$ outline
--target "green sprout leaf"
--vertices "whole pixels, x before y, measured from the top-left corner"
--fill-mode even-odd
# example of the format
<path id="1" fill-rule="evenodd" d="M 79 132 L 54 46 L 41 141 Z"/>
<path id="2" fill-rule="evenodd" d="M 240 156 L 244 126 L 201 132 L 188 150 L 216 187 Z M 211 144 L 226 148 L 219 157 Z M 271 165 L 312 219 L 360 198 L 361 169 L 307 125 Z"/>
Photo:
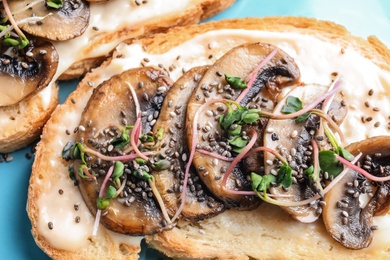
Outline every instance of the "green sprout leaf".
<path id="1" fill-rule="evenodd" d="M 90 178 L 85 174 L 84 170 L 85 168 L 88 169 L 88 168 L 86 164 L 81 164 L 79 168 L 78 169 L 78 174 L 81 178 L 85 179 Z"/>
<path id="2" fill-rule="evenodd" d="M 74 165 L 75 164 L 71 163 L 68 168 L 69 174 L 70 179 L 74 181 L 76 180 L 75 175 Z"/>
<path id="3" fill-rule="evenodd" d="M 154 163 L 154 165 L 155 169 L 160 171 L 164 170 L 169 169 L 169 168 L 171 165 L 170 161 L 166 160 L 168 159 L 163 159 L 161 160 L 160 160 Z"/>
<path id="4" fill-rule="evenodd" d="M 220 117 L 220 125 L 223 130 L 229 130 L 232 125 L 241 121 L 241 119 L 243 111 L 238 109 L 237 110 L 229 109 L 229 111 L 227 113 Z"/>
<path id="5" fill-rule="evenodd" d="M 126 132 L 134 127 L 132 126 L 126 126 L 123 130 L 120 137 L 115 138 L 109 143 L 112 144 L 115 148 L 119 148 L 120 149 L 124 147 L 130 143 L 130 135 Z"/>
<path id="6" fill-rule="evenodd" d="M 243 113 L 242 118 L 242 122 L 246 124 L 250 124 L 256 122 L 260 117 L 260 116 L 257 109 L 250 109 L 245 112 L 247 113 Z"/>
<path id="7" fill-rule="evenodd" d="M 283 105 L 281 112 L 285 114 L 291 114 L 299 111 L 303 109 L 302 101 L 298 98 L 293 96 L 288 96 L 287 99 L 287 101 L 285 105 Z M 303 122 L 310 116 L 310 112 L 308 112 L 301 115 L 296 118 L 296 122 L 299 123 Z"/>
<path id="8" fill-rule="evenodd" d="M 348 151 L 341 147 L 339 147 L 338 152 L 339 150 L 338 154 L 342 157 L 349 161 L 352 161 L 354 158 L 354 156 L 349 152 Z"/>
<path id="9" fill-rule="evenodd" d="M 304 171 L 304 175 L 305 173 L 309 178 L 313 180 L 314 178 L 314 166 L 312 165 Z"/>
<path id="10" fill-rule="evenodd" d="M 327 172 L 334 177 L 336 177 L 340 174 L 343 169 L 343 167 L 339 162 L 336 157 L 334 152 L 330 150 L 324 150 L 319 152 L 319 161 L 320 167 L 322 171 Z"/>
<path id="11" fill-rule="evenodd" d="M 115 197 L 117 191 L 116 188 L 110 185 L 107 189 L 106 192 L 106 197 L 109 199 L 111 199 Z"/>
<path id="12" fill-rule="evenodd" d="M 271 187 L 271 183 L 276 182 L 276 177 L 273 175 L 269 174 L 262 176 L 252 172 L 251 174 L 252 186 L 253 190 L 258 191 L 264 191 L 264 192 Z"/>
<path id="13" fill-rule="evenodd" d="M 142 166 L 145 165 L 146 165 L 147 162 L 143 159 L 141 158 L 135 158 L 136 163 Z"/>
<path id="14" fill-rule="evenodd" d="M 123 163 L 119 161 L 115 161 L 114 167 L 114 171 L 111 178 L 112 178 L 113 181 L 117 181 L 116 180 L 123 175 L 124 171 L 124 165 Z"/>
<path id="15" fill-rule="evenodd" d="M 286 165 L 282 165 L 278 171 L 276 181 L 278 185 L 282 185 L 285 188 L 287 188 L 291 186 L 292 184 L 292 170 L 290 166 Z"/>
<path id="16" fill-rule="evenodd" d="M 238 89 L 243 89 L 247 88 L 247 84 L 239 77 L 236 77 L 229 74 L 225 74 L 225 79 L 228 84 L 233 88 Z"/>
<path id="17" fill-rule="evenodd" d="M 156 135 L 157 141 L 161 141 L 163 138 L 164 134 L 164 130 L 163 128 L 159 128 L 157 131 Z"/>
<path id="18" fill-rule="evenodd" d="M 133 175 L 138 178 L 145 180 L 148 180 L 153 178 L 152 175 L 151 175 L 147 172 L 143 170 L 135 170 L 137 171 L 133 171 Z"/>
<path id="19" fill-rule="evenodd" d="M 242 129 L 242 126 L 240 125 L 236 125 L 236 127 L 232 129 L 231 127 L 228 131 L 229 136 L 235 136 L 240 134 Z"/>
<path id="20" fill-rule="evenodd" d="M 46 4 L 47 6 L 52 8 L 57 9 L 61 8 L 63 5 L 63 0 L 46 0 Z"/>
<path id="21" fill-rule="evenodd" d="M 144 135 L 141 135 L 139 139 L 142 141 L 140 142 L 147 143 L 153 142 L 155 141 L 153 136 L 146 134 L 142 134 Z"/>
<path id="22" fill-rule="evenodd" d="M 97 207 L 98 209 L 102 210 L 106 209 L 109 205 L 109 199 L 104 197 L 100 198 L 98 198 L 96 199 Z"/>

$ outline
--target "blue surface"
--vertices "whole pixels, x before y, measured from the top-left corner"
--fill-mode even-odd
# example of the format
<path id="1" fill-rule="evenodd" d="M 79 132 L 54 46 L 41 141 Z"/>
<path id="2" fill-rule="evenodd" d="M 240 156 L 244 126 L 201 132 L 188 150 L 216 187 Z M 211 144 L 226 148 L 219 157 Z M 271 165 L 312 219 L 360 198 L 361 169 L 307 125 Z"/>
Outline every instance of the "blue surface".
<path id="1" fill-rule="evenodd" d="M 247 17 L 257 17 L 283 15 L 305 16 L 334 21 L 343 25 L 353 33 L 360 36 L 376 35 L 388 46 L 390 46 L 390 1 L 382 0 L 294 0 L 239 0 L 229 9 L 209 20 L 219 20 L 224 18 Z M 0 259 L 20 260 L 27 259 L 49 259 L 46 255 L 37 247 L 30 233 L 31 226 L 25 209 L 29 177 L 33 159 L 28 160 L 24 155 L 31 152 L 31 146 L 20 151 L 11 154 L 15 159 L 10 163 L 0 163 L 0 204 L 2 208 L 0 212 Z M 60 98 L 62 103 L 66 96 L 77 86 L 77 81 L 61 82 Z M 156 259 L 160 257 L 157 253 L 144 247 L 141 254 L 141 259 Z"/>

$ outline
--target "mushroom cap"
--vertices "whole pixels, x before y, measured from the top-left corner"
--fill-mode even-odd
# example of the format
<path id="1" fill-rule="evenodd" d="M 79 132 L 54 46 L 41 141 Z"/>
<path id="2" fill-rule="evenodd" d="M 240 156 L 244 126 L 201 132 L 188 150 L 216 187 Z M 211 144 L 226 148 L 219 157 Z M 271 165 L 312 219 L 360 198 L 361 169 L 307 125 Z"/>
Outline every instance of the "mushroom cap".
<path id="1" fill-rule="evenodd" d="M 352 249 L 361 249 L 369 246 L 373 237 L 373 216 L 380 214 L 387 214 L 390 208 L 390 181 L 376 184 L 376 190 L 373 196 L 363 208 L 359 200 L 359 196 L 367 192 L 367 189 L 375 189 L 375 187 L 370 187 L 371 182 L 356 171 L 351 170 L 325 195 L 324 200 L 327 204 L 323 209 L 323 220 L 326 228 L 333 238 L 346 247 Z M 371 168 L 366 170 L 371 171 L 375 174 L 381 175 L 380 166 L 390 166 L 390 136 L 377 136 L 358 142 L 352 144 L 346 147 L 348 151 L 355 155 L 361 152 L 363 155 L 358 161 L 363 165 L 371 165 Z M 369 164 L 365 163 L 369 155 Z M 389 168 L 387 173 L 390 174 Z"/>
<path id="2" fill-rule="evenodd" d="M 85 127 L 85 131 L 78 131 L 77 140 L 84 139 L 87 146 L 95 150 L 100 149 L 93 145 L 87 140 L 93 140 L 98 143 L 102 144 L 106 141 L 112 140 L 113 136 L 109 135 L 104 136 L 97 134 L 102 130 L 114 126 L 120 129 L 124 127 L 123 123 L 123 119 L 127 120 L 127 125 L 134 125 L 136 119 L 135 104 L 128 84 L 132 85 L 135 91 L 140 104 L 141 111 L 146 111 L 152 114 L 160 107 L 166 92 L 158 92 L 158 87 L 164 87 L 168 90 L 173 82 L 161 72 L 150 68 L 141 68 L 126 71 L 119 75 L 114 76 L 97 87 L 88 102 L 83 112 L 80 124 Z M 172 227 L 171 225 L 165 226 L 162 214 L 157 202 L 153 198 L 142 196 L 142 192 L 133 192 L 128 195 L 134 197 L 134 201 L 131 202 L 130 206 L 125 205 L 124 201 L 115 198 L 110 200 L 110 204 L 105 210 L 109 213 L 101 218 L 100 222 L 109 229 L 116 232 L 134 235 L 140 235 L 153 234 L 159 232 L 164 229 Z M 79 188 L 86 204 L 92 213 L 96 214 L 97 208 L 96 201 L 104 176 L 97 177 L 97 182 L 82 178 L 75 174 L 79 182 Z M 138 179 L 131 174 L 126 174 L 129 181 L 137 185 L 145 186 L 147 182 Z M 143 133 L 149 132 L 152 128 L 145 115 L 142 119 Z M 92 167 L 91 170 L 98 172 L 99 169 L 107 171 L 109 167 L 99 164 L 97 168 Z M 96 159 L 94 156 L 90 163 L 96 163 Z M 122 198 L 125 200 L 130 198 Z M 127 149 L 127 146 L 122 149 Z"/>
<path id="3" fill-rule="evenodd" d="M 0 57 L 0 93 L 3 93 L 0 97 L 0 107 L 10 106 L 16 104 L 22 100 L 37 93 L 44 88 L 48 86 L 57 70 L 58 64 L 58 54 L 53 45 L 49 42 L 40 40 L 32 39 L 31 41 L 32 45 L 28 46 L 17 54 L 13 54 L 0 47 L 2 53 Z"/>
<path id="4" fill-rule="evenodd" d="M 90 12 L 89 3 L 83 0 L 63 0 L 63 6 L 57 10 L 46 6 L 45 1 L 41 2 L 22 12 L 17 12 L 29 4 L 35 1 L 33 0 L 25 0 L 23 1 L 10 1 L 9 4 L 11 10 L 14 15 L 15 22 L 33 16 L 40 17 L 45 17 L 42 21 L 38 22 L 20 24 L 19 27 L 24 31 L 32 35 L 56 41 L 65 41 L 80 36 L 86 29 L 89 23 Z"/>
<path id="5" fill-rule="evenodd" d="M 228 74 L 245 80 L 249 80 L 249 75 L 276 47 L 270 44 L 258 43 L 247 43 L 234 48 L 227 53 L 214 63 L 205 74 L 190 99 L 187 111 L 187 132 L 189 147 L 196 144 L 192 144 L 193 128 L 192 124 L 196 113 L 201 105 L 205 103 L 205 100 L 224 98 L 235 100 L 242 90 L 230 88 L 222 74 Z M 230 193 L 228 190 L 252 190 L 251 183 L 247 178 L 248 173 L 243 172 L 241 167 L 236 167 L 228 179 L 225 187 L 222 186 L 222 181 L 225 170 L 229 167 L 230 163 L 207 155 L 195 152 L 193 163 L 198 171 L 200 177 L 212 193 L 231 207 L 237 207 L 243 209 L 250 209 L 259 206 L 259 200 L 253 196 L 244 196 Z M 258 73 L 254 85 L 241 103 L 244 106 L 257 97 L 260 92 L 267 93 L 273 100 L 281 88 L 298 80 L 300 75 L 299 70 L 293 59 L 280 49 L 276 54 Z M 207 129 L 199 131 L 197 144 L 207 148 L 210 143 L 215 144 L 213 151 L 223 150 L 219 143 L 224 133 L 219 124 L 218 120 L 214 117 L 207 115 L 207 111 L 215 111 L 219 115 L 226 112 L 226 106 L 219 103 L 210 105 L 199 114 L 198 121 L 201 129 Z M 265 87 L 268 91 L 261 91 Z"/>
<path id="6" fill-rule="evenodd" d="M 208 66 L 192 68 L 176 81 L 166 96 L 158 118 L 153 128 L 155 133 L 159 129 L 163 129 L 164 135 L 164 141 L 159 149 L 160 153 L 165 157 L 170 158 L 171 165 L 171 169 L 159 171 L 153 171 L 156 181 L 156 187 L 157 187 L 170 215 L 174 215 L 180 205 L 181 191 L 180 193 L 181 180 L 184 178 L 189 152 L 185 130 L 186 116 L 187 105 L 193 91 L 197 86 L 200 79 L 208 68 Z M 184 207 L 181 213 L 183 218 L 187 220 L 202 220 L 216 215 L 224 211 L 224 205 L 211 194 L 200 179 L 196 170 L 191 166 L 189 174 L 189 182 L 187 187 L 186 200 Z M 174 112 L 180 107 L 182 112 L 178 115 Z M 173 143 L 168 145 L 169 140 L 177 140 Z M 178 158 L 174 155 L 178 152 Z"/>

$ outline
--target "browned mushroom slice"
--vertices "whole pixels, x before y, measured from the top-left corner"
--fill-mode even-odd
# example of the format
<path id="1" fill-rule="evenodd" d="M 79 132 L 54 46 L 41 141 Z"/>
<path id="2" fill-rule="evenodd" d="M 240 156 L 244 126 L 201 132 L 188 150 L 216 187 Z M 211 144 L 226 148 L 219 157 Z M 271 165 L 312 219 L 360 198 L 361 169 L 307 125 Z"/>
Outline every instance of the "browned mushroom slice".
<path id="1" fill-rule="evenodd" d="M 149 114 L 154 115 L 161 107 L 163 99 L 172 82 L 162 72 L 149 68 L 129 70 L 113 77 L 96 88 L 83 113 L 76 140 L 84 140 L 85 145 L 92 149 L 109 156 L 128 154 L 127 150 L 132 148 L 130 144 L 120 147 L 113 146 L 113 140 L 120 137 L 125 126 L 134 125 L 136 118 L 136 107 L 131 88 L 135 91 L 143 116 L 143 133 L 148 133 L 151 129 L 150 121 L 147 120 Z M 117 232 L 135 235 L 153 234 L 169 227 L 160 210 L 159 204 L 155 200 L 151 188 L 146 180 L 140 179 L 132 174 L 134 169 L 132 161 L 124 161 L 124 174 L 121 178 L 121 183 L 125 185 L 120 195 L 116 198 L 110 200 L 110 205 L 104 210 L 108 213 L 102 215 L 100 222 L 109 229 Z M 91 172 L 98 176 L 96 182 L 86 178 L 81 178 L 77 173 L 80 191 L 90 211 L 95 215 L 97 210 L 96 200 L 103 180 L 111 163 L 90 154 L 87 158 L 87 166 Z"/>
<path id="2" fill-rule="evenodd" d="M 57 70 L 58 62 L 58 55 L 53 45 L 49 42 L 31 40 L 32 47 L 27 47 L 23 50 L 20 50 L 18 54 L 12 56 L 6 52 L 5 46 L 0 46 L 1 53 L 0 60 L 0 94 L 0 107 L 3 107 L 13 105 L 45 88 L 49 84 Z"/>
<path id="3" fill-rule="evenodd" d="M 193 91 L 208 68 L 205 66 L 191 69 L 178 79 L 169 91 L 165 99 L 159 118 L 154 126 L 154 131 L 160 129 L 164 129 L 164 141 L 161 146 L 160 152 L 162 156 L 170 161 L 170 169 L 152 172 L 156 179 L 156 185 L 168 209 L 170 215 L 174 215 L 180 205 L 180 199 L 185 170 L 189 152 L 185 130 L 186 113 L 188 101 Z M 199 178 L 195 169 L 191 167 L 188 184 L 185 204 L 181 214 L 186 220 L 202 220 L 220 213 L 225 209 L 224 205 L 213 197 Z"/>
<path id="4" fill-rule="evenodd" d="M 356 156 L 360 151 L 363 155 L 360 161 L 360 163 L 365 170 L 376 176 L 384 177 L 390 174 L 390 136 L 377 136 L 351 144 L 346 149 Z M 385 182 L 380 182 L 376 183 L 374 187 L 366 187 L 363 191 L 364 193 L 373 189 L 374 195 L 372 199 L 376 201 L 375 208 L 375 216 L 383 215 L 387 214 L 390 209 L 390 180 Z"/>
<path id="5" fill-rule="evenodd" d="M 307 199 L 313 196 L 316 192 L 310 187 L 308 178 L 304 173 L 305 169 L 312 165 L 312 150 L 311 141 L 317 134 L 319 119 L 317 116 L 312 115 L 303 123 L 296 123 L 294 119 L 289 119 L 279 120 L 273 119 L 269 121 L 264 134 L 264 146 L 265 146 L 277 151 L 285 157 L 293 170 L 293 176 L 294 182 L 287 190 L 282 187 L 274 187 L 270 189 L 271 193 L 276 194 L 291 195 L 294 197 L 286 198 L 276 198 L 282 201 L 299 201 Z M 282 114 L 281 109 L 285 105 L 288 96 L 298 97 L 301 100 L 304 107 L 326 93 L 329 87 L 312 84 L 314 85 L 298 86 L 294 87 L 275 108 L 274 114 Z M 321 208 L 318 207 L 318 203 L 313 203 L 310 205 L 304 206 L 284 207 L 282 208 L 294 218 L 302 222 L 309 223 L 317 220 L 321 212 Z M 278 170 L 279 164 L 275 162 L 275 156 L 269 153 L 264 153 L 265 167 L 265 173 L 269 173 Z M 330 106 L 333 115 L 337 115 L 340 124 L 347 113 L 346 108 L 340 106 L 335 103 Z M 337 103 L 338 97 L 332 102 Z M 340 108 L 337 113 L 333 110 Z"/>
<path id="6" fill-rule="evenodd" d="M 83 0 L 63 0 L 63 6 L 58 9 L 47 7 L 44 1 L 35 4 L 26 10 L 25 6 L 36 1 L 33 0 L 25 0 L 23 1 L 10 1 L 9 4 L 11 10 L 14 15 L 14 18 L 17 22 L 30 17 L 44 17 L 44 19 L 36 22 L 27 22 L 19 25 L 20 28 L 30 34 L 55 41 L 62 41 L 71 39 L 80 36 L 86 29 L 88 25 L 90 15 L 89 4 Z"/>
<path id="7" fill-rule="evenodd" d="M 237 47 L 231 50 L 220 59 L 207 71 L 190 99 L 187 112 L 187 131 L 189 146 L 191 147 L 193 132 L 193 120 L 200 106 L 209 100 L 223 98 L 235 100 L 241 92 L 241 90 L 233 89 L 226 81 L 222 74 L 228 74 L 248 81 L 250 73 L 277 47 L 268 44 L 258 43 L 249 43 Z M 222 181 L 224 174 L 230 163 L 196 151 L 193 162 L 201 178 L 212 193 L 219 198 L 227 203 L 227 205 L 244 209 L 251 209 L 259 205 L 258 199 L 252 196 L 244 196 L 230 193 L 228 190 L 251 190 L 251 184 L 248 179 L 247 174 L 242 171 L 240 167 L 235 167 L 234 171 L 228 178 L 226 187 L 222 187 Z M 295 82 L 299 79 L 299 70 L 291 57 L 281 50 L 278 50 L 276 54 L 259 72 L 252 88 L 241 103 L 244 106 L 252 100 L 257 98 L 259 93 L 265 85 L 268 91 L 272 94 L 271 99 L 274 99 L 278 90 L 288 84 Z M 225 156 L 232 157 L 231 148 L 226 142 L 226 137 L 223 130 L 219 127 L 218 119 L 220 115 L 226 112 L 226 106 L 220 103 L 215 103 L 206 108 L 199 115 L 198 122 L 198 139 L 194 145 L 205 150 Z"/>
<path id="8" fill-rule="evenodd" d="M 390 186 L 390 181 L 377 183 L 372 187 L 372 182 L 368 180 L 360 174 L 351 170 L 323 197 L 326 204 L 323 210 L 323 219 L 326 228 L 333 238 L 349 249 L 361 249 L 369 246 L 373 238 L 373 230 L 375 230 L 373 223 L 373 215 L 383 215 L 388 213 L 390 205 L 390 196 L 389 192 Z M 383 177 L 390 174 L 390 136 L 378 136 L 354 143 L 345 148 L 354 155 L 363 153 L 358 163 L 367 171 L 374 175 Z M 364 205 L 363 201 L 368 200 L 366 193 L 371 194 L 372 198 Z M 366 196 L 365 200 L 361 198 Z"/>

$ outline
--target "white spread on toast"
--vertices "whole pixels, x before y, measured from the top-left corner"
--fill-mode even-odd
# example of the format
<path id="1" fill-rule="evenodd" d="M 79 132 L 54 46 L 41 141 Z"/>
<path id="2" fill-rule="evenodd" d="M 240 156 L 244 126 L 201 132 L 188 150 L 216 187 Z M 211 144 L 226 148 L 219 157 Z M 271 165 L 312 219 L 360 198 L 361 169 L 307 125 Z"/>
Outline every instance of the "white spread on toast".
<path id="1" fill-rule="evenodd" d="M 225 52 L 235 46 L 248 41 L 256 42 L 261 41 L 276 45 L 293 57 L 300 68 L 303 82 L 325 84 L 330 84 L 331 73 L 336 72 L 342 75 L 343 85 L 342 90 L 349 107 L 348 114 L 342 126 L 348 143 L 361 140 L 371 136 L 382 135 L 388 135 L 387 118 L 390 114 L 390 73 L 384 71 L 350 47 L 341 52 L 341 46 L 333 43 L 323 42 L 312 36 L 302 35 L 295 33 L 286 33 L 238 30 L 219 30 L 203 34 L 170 50 L 166 53 L 158 55 L 152 55 L 143 51 L 142 46 L 137 44 L 129 45 L 121 44 L 116 51 L 121 54 L 121 58 L 114 58 L 108 66 L 103 68 L 97 68 L 93 74 L 101 76 L 93 82 L 94 86 L 116 74 L 133 67 L 138 67 L 143 58 L 147 57 L 150 61 L 147 65 L 163 64 L 166 69 L 173 64 L 177 67 L 170 74 L 173 79 L 177 79 L 182 73 L 182 68 L 188 69 L 193 66 L 211 64 Z M 60 214 L 77 202 L 83 204 L 80 200 L 80 195 L 73 195 L 75 188 L 72 181 L 59 177 L 61 184 L 50 183 L 56 188 L 50 188 L 51 192 L 43 192 L 37 203 L 40 209 L 39 220 L 39 232 L 55 247 L 61 249 L 69 249 L 69 237 L 73 239 L 75 247 L 81 247 L 88 242 L 88 238 L 92 232 L 91 216 L 84 204 L 80 209 L 79 214 L 85 215 L 87 224 L 82 222 L 86 227 L 77 227 L 82 224 L 75 224 L 73 214 Z M 57 142 L 47 144 L 56 154 L 60 153 L 63 147 L 72 138 L 65 134 L 65 129 L 73 129 L 79 122 L 81 110 L 77 111 L 70 111 L 62 121 L 67 123 L 58 124 Z M 379 226 L 379 230 L 375 231 L 372 245 L 367 250 L 376 250 L 386 247 L 390 242 L 390 237 L 385 234 L 390 234 L 390 215 L 383 217 L 374 217 L 374 224 Z M 48 220 L 62 223 L 61 234 L 47 228 Z M 62 200 L 55 200 L 49 197 L 54 196 L 60 186 L 64 191 Z M 288 236 L 300 236 L 300 232 L 294 232 L 294 226 L 290 226 Z M 58 168 L 63 176 L 68 176 L 67 169 L 62 166 Z M 362 116 L 374 118 L 364 124 L 360 121 Z M 77 100 L 77 108 L 85 105 L 87 100 Z M 366 99 L 372 104 L 369 109 L 364 106 Z M 371 88 L 375 93 L 369 97 L 367 93 Z M 379 107 L 381 112 L 374 112 L 372 107 Z M 380 122 L 380 127 L 374 127 L 374 122 Z M 328 236 L 327 233 L 317 235 Z M 120 236 L 120 240 L 126 236 Z"/>

